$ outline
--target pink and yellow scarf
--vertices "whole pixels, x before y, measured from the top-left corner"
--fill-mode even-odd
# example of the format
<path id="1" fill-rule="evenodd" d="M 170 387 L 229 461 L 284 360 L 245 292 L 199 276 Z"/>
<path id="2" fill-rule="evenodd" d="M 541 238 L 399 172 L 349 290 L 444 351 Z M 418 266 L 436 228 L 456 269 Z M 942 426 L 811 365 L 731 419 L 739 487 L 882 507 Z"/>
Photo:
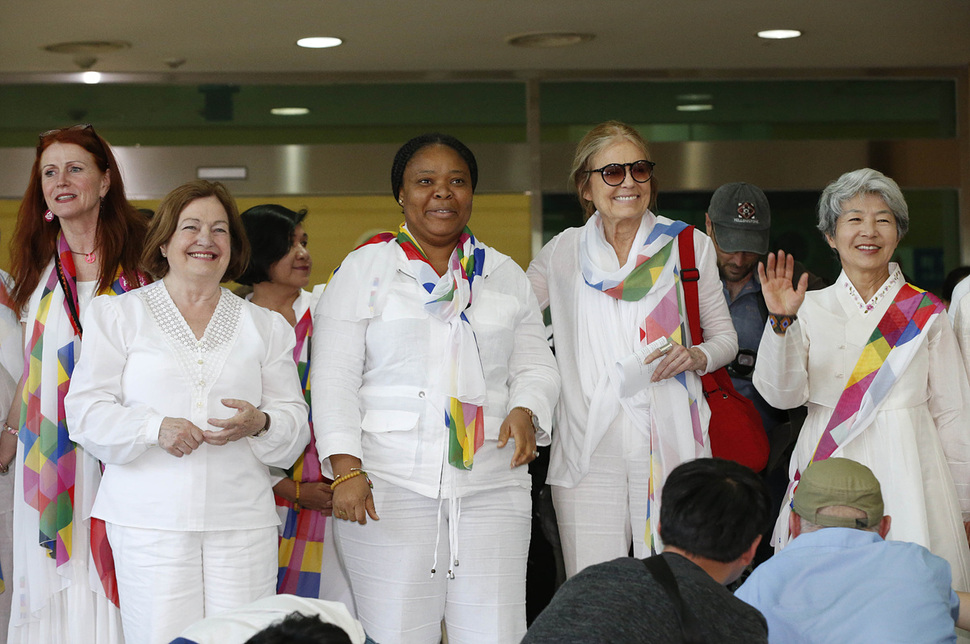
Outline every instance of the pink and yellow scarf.
<path id="1" fill-rule="evenodd" d="M 922 333 L 945 308 L 939 300 L 925 291 L 907 283 L 903 285 L 874 330 L 860 356 L 817 445 L 810 463 L 826 459 L 852 440 L 871 424 L 881 403 L 886 399 L 898 377 L 908 366 L 925 337 Z M 800 472 L 796 470 L 795 481 L 800 478 Z"/>
<path id="2" fill-rule="evenodd" d="M 287 509 L 279 545 L 278 593 L 313 598 L 319 598 L 321 582 L 323 545 L 326 532 L 326 517 L 318 511 L 296 510 L 290 502 L 276 495 L 276 504 Z M 313 326 L 310 306 L 301 313 L 295 328 L 296 344 L 293 353 L 307 404 L 311 404 L 309 372 L 310 368 L 311 342 Z M 316 447 L 311 410 L 309 421 L 311 436 L 309 445 L 290 470 L 289 475 L 292 480 L 303 482 L 324 482 Z"/>
<path id="3" fill-rule="evenodd" d="M 31 326 L 24 366 L 24 378 L 19 437 L 24 455 L 23 481 L 25 502 L 39 514 L 39 544 L 46 549 L 59 567 L 68 563 L 72 555 L 73 509 L 77 454 L 75 443 L 70 440 L 65 420 L 64 401 L 73 371 L 81 336 L 80 316 L 75 267 L 71 250 L 61 233 L 57 240 L 56 255 L 51 265 L 36 314 Z M 107 595 L 117 604 L 117 590 L 114 580 L 114 567 L 102 520 L 91 519 L 91 545 L 93 557 Z M 141 284 L 132 285 L 120 275 L 106 292 L 113 295 L 125 292 Z M 44 365 L 56 364 L 57 381 L 43 377 Z"/>
<path id="4" fill-rule="evenodd" d="M 639 324 L 639 339 L 643 346 L 664 337 L 677 344 L 686 344 L 687 336 L 679 263 L 673 252 L 677 236 L 688 227 L 684 222 L 658 217 L 638 250 L 632 269 L 604 270 L 593 257 L 594 239 L 588 238 L 581 242 L 580 263 L 584 281 L 591 287 L 619 300 L 637 302 L 649 296 L 652 306 Z M 655 522 L 651 520 L 657 515 L 659 503 L 658 494 L 668 472 L 685 459 L 704 455 L 705 442 L 699 402 L 702 394 L 698 380 L 683 372 L 672 379 L 681 387 L 673 401 L 665 396 L 654 398 L 654 408 L 651 412 L 650 443 L 650 473 L 645 541 L 655 546 Z M 689 420 L 693 435 L 693 453 L 684 455 L 670 438 L 672 427 L 661 427 L 662 412 L 657 408 L 678 404 L 687 408 L 682 422 Z M 583 235 L 602 235 L 598 221 L 591 219 Z"/>

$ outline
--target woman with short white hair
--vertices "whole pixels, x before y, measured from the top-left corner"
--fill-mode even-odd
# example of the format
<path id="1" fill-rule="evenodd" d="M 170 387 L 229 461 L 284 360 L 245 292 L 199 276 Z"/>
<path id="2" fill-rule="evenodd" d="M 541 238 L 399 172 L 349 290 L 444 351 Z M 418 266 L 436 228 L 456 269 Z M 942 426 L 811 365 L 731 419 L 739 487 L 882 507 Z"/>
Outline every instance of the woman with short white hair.
<path id="1" fill-rule="evenodd" d="M 919 543 L 950 562 L 955 590 L 967 591 L 970 580 L 970 558 L 965 527 L 970 516 L 970 435 L 966 424 L 970 414 L 970 388 L 957 342 L 940 300 L 907 282 L 899 266 L 891 260 L 909 225 L 909 210 L 897 183 L 878 171 L 866 168 L 844 174 L 823 191 L 818 206 L 818 228 L 839 258 L 843 270 L 834 286 L 806 293 L 806 276 L 792 288 L 793 258 L 780 251 L 758 269 L 769 314 L 752 382 L 770 405 L 786 409 L 807 404 L 808 412 L 790 463 L 790 492 L 809 463 L 833 456 L 849 458 L 868 466 L 881 482 L 887 513 L 895 518 L 888 538 Z M 785 502 L 772 539 L 777 548 L 787 544 L 790 506 Z"/>

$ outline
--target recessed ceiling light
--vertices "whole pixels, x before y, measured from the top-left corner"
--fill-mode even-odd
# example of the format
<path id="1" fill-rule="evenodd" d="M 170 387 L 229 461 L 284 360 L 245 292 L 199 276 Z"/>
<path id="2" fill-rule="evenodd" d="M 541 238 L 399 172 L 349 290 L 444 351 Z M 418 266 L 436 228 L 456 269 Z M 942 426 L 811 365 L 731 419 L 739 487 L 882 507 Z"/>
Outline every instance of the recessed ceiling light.
<path id="1" fill-rule="evenodd" d="M 506 42 L 510 45 L 514 46 L 532 48 L 553 48 L 570 46 L 593 40 L 596 35 L 588 33 L 566 32 L 541 32 L 537 33 L 529 33 L 510 36 L 506 38 Z"/>
<path id="2" fill-rule="evenodd" d="M 100 72 L 94 71 L 86 71 L 81 74 L 82 82 L 86 84 L 96 84 L 100 83 L 102 76 Z"/>
<path id="3" fill-rule="evenodd" d="M 775 29 L 771 30 L 758 31 L 757 35 L 759 38 L 768 39 L 788 39 L 800 37 L 803 33 L 801 31 L 789 29 Z"/>
<path id="4" fill-rule="evenodd" d="M 308 114 L 310 110 L 304 107 L 278 107 L 271 109 L 271 114 L 282 116 L 296 116 Z"/>
<path id="5" fill-rule="evenodd" d="M 711 104 L 686 104 L 682 105 L 677 105 L 676 108 L 677 111 L 686 112 L 691 112 L 708 111 L 713 110 L 714 106 Z"/>
<path id="6" fill-rule="evenodd" d="M 340 45 L 344 42 L 340 38 L 332 37 L 309 37 L 298 40 L 296 44 L 301 47 L 308 48 L 326 48 L 335 47 Z"/>

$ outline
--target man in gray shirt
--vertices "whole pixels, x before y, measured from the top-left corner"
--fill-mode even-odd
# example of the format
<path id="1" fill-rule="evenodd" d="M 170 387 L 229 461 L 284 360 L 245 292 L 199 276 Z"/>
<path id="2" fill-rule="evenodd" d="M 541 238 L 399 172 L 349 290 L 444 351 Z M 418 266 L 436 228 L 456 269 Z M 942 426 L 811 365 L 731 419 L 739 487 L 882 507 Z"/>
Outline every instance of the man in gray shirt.
<path id="1" fill-rule="evenodd" d="M 730 461 L 706 458 L 684 463 L 673 470 L 663 486 L 659 532 L 664 542 L 664 553 L 656 556 L 671 570 L 675 595 L 645 567 L 644 560 L 626 557 L 588 567 L 561 586 L 549 606 L 536 618 L 522 644 L 580 644 L 714 642 L 721 644 L 767 643 L 767 624 L 759 612 L 733 596 L 724 586 L 737 579 L 754 557 L 755 550 L 770 521 L 770 501 L 763 481 L 751 470 Z"/>

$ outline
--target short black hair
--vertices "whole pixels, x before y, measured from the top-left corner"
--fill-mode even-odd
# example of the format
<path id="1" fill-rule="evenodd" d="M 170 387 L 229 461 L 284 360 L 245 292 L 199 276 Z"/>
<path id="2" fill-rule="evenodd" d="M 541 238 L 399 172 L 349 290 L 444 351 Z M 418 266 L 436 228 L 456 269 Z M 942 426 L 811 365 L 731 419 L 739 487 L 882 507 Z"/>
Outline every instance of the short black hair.
<path id="1" fill-rule="evenodd" d="M 245 644 L 352 644 L 349 636 L 346 631 L 336 625 L 324 622 L 316 615 L 309 616 L 294 611 L 281 621 L 271 625 L 248 639 Z"/>
<path id="2" fill-rule="evenodd" d="M 736 560 L 750 548 L 756 537 L 767 531 L 771 522 L 771 501 L 765 484 L 759 476 L 749 468 L 729 460 L 713 458 L 702 458 L 680 464 L 668 475 L 662 490 L 660 513 L 660 536 L 665 545 L 674 546 L 692 554 L 725 563 Z"/>
<path id="3" fill-rule="evenodd" d="M 468 166 L 471 181 L 472 191 L 476 189 L 478 177 L 477 163 L 474 155 L 468 147 L 456 138 L 448 134 L 436 133 L 427 133 L 411 139 L 401 146 L 395 155 L 391 171 L 392 194 L 394 199 L 398 200 L 403 182 L 403 176 L 407 164 L 418 151 L 430 145 L 445 145 L 455 150 Z"/>
<path id="4" fill-rule="evenodd" d="M 269 280 L 269 269 L 289 252 L 292 244 L 292 236 L 297 225 L 301 223 L 307 214 L 306 210 L 294 211 L 277 204 L 261 204 L 248 209 L 240 215 L 251 247 L 250 260 L 243 274 L 235 280 L 239 283 L 250 286 Z"/>

